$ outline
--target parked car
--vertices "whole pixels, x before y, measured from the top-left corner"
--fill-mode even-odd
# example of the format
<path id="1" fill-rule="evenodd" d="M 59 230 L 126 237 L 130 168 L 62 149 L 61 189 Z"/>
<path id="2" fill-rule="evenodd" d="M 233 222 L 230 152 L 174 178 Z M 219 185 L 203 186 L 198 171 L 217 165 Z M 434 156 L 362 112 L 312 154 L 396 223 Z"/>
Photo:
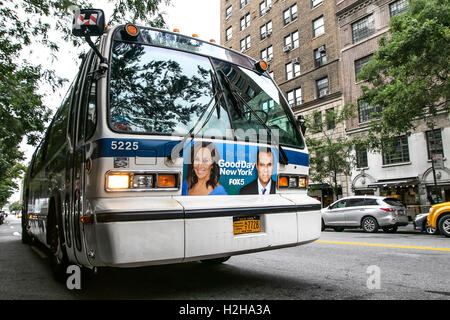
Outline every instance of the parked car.
<path id="1" fill-rule="evenodd" d="M 440 234 L 450 238 L 450 202 L 445 202 L 438 204 L 432 206 L 428 215 L 427 219 L 427 223 L 432 227 L 439 230 Z"/>
<path id="2" fill-rule="evenodd" d="M 337 231 L 341 231 L 345 228 L 361 228 L 366 232 L 377 232 L 380 227 L 386 232 L 396 232 L 399 226 L 404 226 L 409 223 L 405 206 L 397 199 L 388 197 L 372 196 L 354 196 L 342 198 L 338 200 L 322 210 L 322 230 L 328 227 L 330 227 Z"/>
<path id="3" fill-rule="evenodd" d="M 420 214 L 416 215 L 414 222 L 414 229 L 417 230 L 424 232 L 425 232 L 432 235 L 437 234 L 440 232 L 438 230 L 428 225 L 427 220 L 429 213 L 422 213 L 424 214 Z"/>

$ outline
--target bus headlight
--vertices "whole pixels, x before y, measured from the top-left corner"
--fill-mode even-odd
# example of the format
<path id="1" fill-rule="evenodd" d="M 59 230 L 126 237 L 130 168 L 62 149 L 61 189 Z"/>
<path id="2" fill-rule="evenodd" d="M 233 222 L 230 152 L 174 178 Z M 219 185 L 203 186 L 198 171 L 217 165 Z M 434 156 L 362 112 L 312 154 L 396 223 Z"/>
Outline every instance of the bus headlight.
<path id="1" fill-rule="evenodd" d="M 106 184 L 106 188 L 109 190 L 128 189 L 130 186 L 130 175 L 126 173 L 125 174 L 119 173 L 113 173 L 107 175 Z"/>
<path id="2" fill-rule="evenodd" d="M 153 172 L 144 172 L 140 171 L 138 172 L 108 172 L 106 175 L 106 180 L 105 187 L 106 191 L 143 191 L 166 190 L 171 191 L 178 190 L 180 185 L 179 180 L 179 173 Z"/>
<path id="3" fill-rule="evenodd" d="M 294 175 L 280 175 L 278 178 L 278 187 L 282 189 L 286 188 L 287 189 L 306 189 L 308 184 L 308 179 L 306 176 Z"/>

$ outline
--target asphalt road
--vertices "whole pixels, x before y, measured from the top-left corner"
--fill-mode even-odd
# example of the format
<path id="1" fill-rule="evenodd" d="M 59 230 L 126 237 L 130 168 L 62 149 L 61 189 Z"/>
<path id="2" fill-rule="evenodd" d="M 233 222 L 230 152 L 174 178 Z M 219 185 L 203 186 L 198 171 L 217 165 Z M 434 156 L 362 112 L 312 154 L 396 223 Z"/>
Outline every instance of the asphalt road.
<path id="1" fill-rule="evenodd" d="M 393 300 L 450 300 L 450 239 L 440 236 L 430 236 L 413 231 L 412 226 L 400 228 L 397 233 L 388 234 L 381 231 L 376 234 L 368 234 L 355 230 L 340 232 L 324 231 L 319 241 L 307 245 L 233 257 L 224 264 L 217 266 L 206 266 L 200 263 L 191 263 L 130 269 L 103 269 L 97 276 L 84 279 L 81 290 L 69 290 L 66 286 L 53 280 L 47 256 L 37 246 L 22 245 L 20 235 L 20 220 L 10 216 L 5 224 L 0 225 L 0 300 L 42 299 L 46 300 L 61 299 L 106 299 L 223 300 L 279 300 L 370 300 L 374 299 Z"/>

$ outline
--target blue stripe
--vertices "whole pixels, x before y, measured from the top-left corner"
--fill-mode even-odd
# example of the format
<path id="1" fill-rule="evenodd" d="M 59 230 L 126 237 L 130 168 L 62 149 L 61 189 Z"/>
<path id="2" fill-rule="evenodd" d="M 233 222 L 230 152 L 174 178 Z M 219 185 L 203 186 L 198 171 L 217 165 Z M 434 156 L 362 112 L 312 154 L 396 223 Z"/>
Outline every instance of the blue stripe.
<path id="1" fill-rule="evenodd" d="M 175 145 L 179 144 L 179 141 L 147 139 L 129 139 L 103 138 L 105 139 L 100 139 L 94 142 L 94 151 L 92 157 L 94 159 L 104 157 L 133 157 L 137 156 L 142 157 L 167 157 L 171 152 Z M 288 150 L 284 149 L 285 153 L 288 158 L 289 164 L 305 166 L 309 166 L 309 154 L 299 151 Z M 249 146 L 247 144 L 244 149 L 246 153 L 250 150 Z M 231 143 L 229 145 L 234 145 L 234 149 L 236 153 L 237 144 Z M 220 142 L 216 144 L 228 144 Z M 138 149 L 134 151 L 136 144 Z M 115 144 L 115 150 L 113 147 Z"/>

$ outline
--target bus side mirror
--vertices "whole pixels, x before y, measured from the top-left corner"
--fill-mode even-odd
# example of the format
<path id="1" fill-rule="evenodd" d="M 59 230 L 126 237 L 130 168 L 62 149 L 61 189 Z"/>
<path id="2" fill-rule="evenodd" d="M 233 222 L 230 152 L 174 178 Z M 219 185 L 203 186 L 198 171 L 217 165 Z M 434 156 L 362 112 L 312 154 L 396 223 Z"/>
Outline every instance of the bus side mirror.
<path id="1" fill-rule="evenodd" d="M 304 115 L 298 115 L 297 119 L 297 123 L 301 131 L 303 136 L 305 135 L 306 131 L 306 122 L 303 116 Z"/>
<path id="2" fill-rule="evenodd" d="M 82 9 L 75 13 L 73 22 L 72 31 L 72 35 L 79 37 L 84 37 L 97 56 L 99 57 L 101 62 L 100 67 L 101 70 L 106 70 L 108 67 L 108 62 L 106 58 L 102 56 L 100 52 L 96 46 L 95 46 L 90 37 L 93 36 L 101 36 L 105 31 L 105 16 L 103 10 L 99 9 Z"/>
<path id="3" fill-rule="evenodd" d="M 75 12 L 72 29 L 72 34 L 77 37 L 94 36 L 100 36 L 104 33 L 105 29 L 105 16 L 103 10 L 99 9 L 80 9 L 82 10 Z"/>

